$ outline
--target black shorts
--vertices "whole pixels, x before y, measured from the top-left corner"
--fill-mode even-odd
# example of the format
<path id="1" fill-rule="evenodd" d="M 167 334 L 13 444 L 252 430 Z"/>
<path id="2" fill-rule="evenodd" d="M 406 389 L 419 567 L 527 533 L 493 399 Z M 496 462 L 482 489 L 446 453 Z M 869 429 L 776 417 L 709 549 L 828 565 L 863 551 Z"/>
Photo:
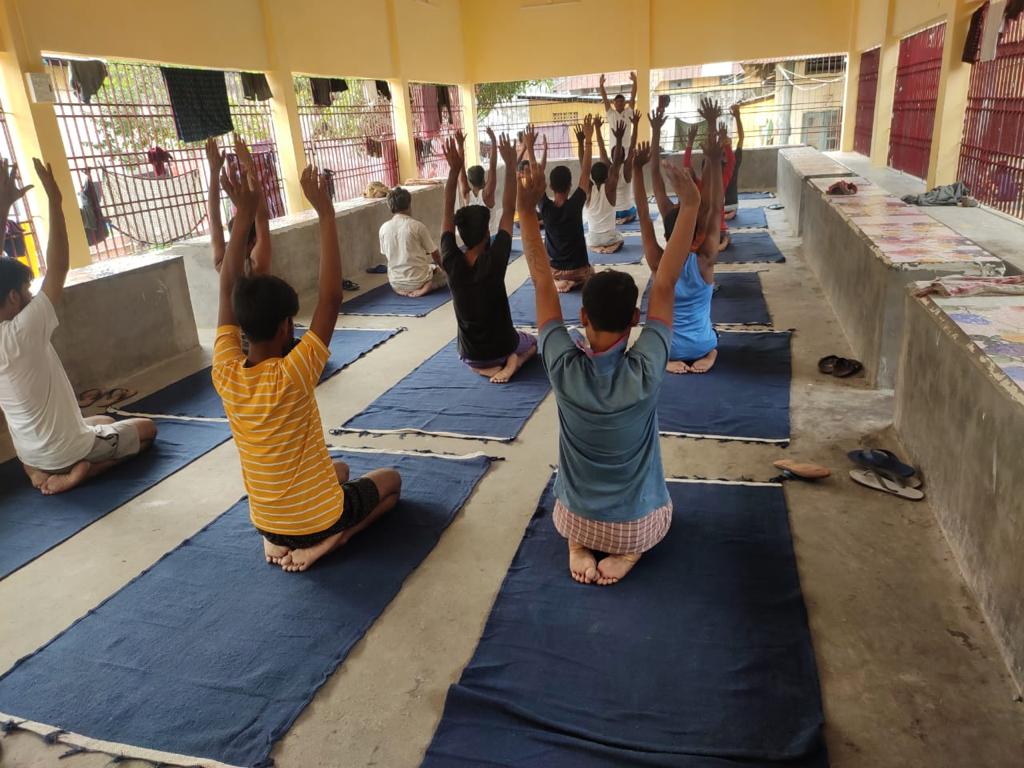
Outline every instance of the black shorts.
<path id="1" fill-rule="evenodd" d="M 311 534 L 299 535 L 290 535 L 259 531 L 262 536 L 272 544 L 293 549 L 304 549 L 315 545 L 327 538 L 354 527 L 366 519 L 380 503 L 379 490 L 372 479 L 362 477 L 354 481 L 343 483 L 344 503 L 342 514 L 337 521 L 325 530 Z"/>

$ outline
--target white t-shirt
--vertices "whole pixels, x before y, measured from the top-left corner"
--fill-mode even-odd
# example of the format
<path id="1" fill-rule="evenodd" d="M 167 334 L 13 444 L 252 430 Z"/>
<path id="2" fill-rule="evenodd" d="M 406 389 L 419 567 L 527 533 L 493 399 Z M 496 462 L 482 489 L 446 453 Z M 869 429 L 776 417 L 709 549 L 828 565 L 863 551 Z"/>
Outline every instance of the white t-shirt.
<path id="1" fill-rule="evenodd" d="M 41 470 L 52 471 L 68 468 L 90 454 L 95 438 L 94 433 L 84 421 L 71 384 L 50 339 L 59 323 L 52 304 L 46 294 L 40 292 L 13 320 L 0 322 L 0 406 L 6 418 L 16 452 L 22 463 Z"/>
<path id="2" fill-rule="evenodd" d="M 422 222 L 408 215 L 396 213 L 391 219 L 381 226 L 379 233 L 380 250 L 387 260 L 389 282 L 393 284 L 413 285 L 420 286 L 432 278 L 434 262 L 431 255 L 437 248 L 427 228 Z"/>
<path id="3" fill-rule="evenodd" d="M 632 125 L 631 121 L 634 115 L 634 110 L 627 106 L 622 113 L 617 112 L 614 107 L 609 109 L 606 114 L 607 134 L 606 144 L 610 156 L 615 143 L 615 139 L 613 132 L 620 124 L 625 123 L 626 129 L 623 138 L 623 148 L 627 153 L 630 144 L 631 138 Z"/>
<path id="4" fill-rule="evenodd" d="M 625 182 L 624 173 L 620 171 L 616 192 L 616 203 L 615 208 L 616 212 L 629 210 L 635 207 L 631 182 Z"/>
<path id="5" fill-rule="evenodd" d="M 589 233 L 595 235 L 614 231 L 616 227 L 615 213 L 616 209 L 609 203 L 604 185 L 599 190 L 596 185 L 592 185 L 589 200 L 584 208 L 584 217 L 587 223 Z"/>

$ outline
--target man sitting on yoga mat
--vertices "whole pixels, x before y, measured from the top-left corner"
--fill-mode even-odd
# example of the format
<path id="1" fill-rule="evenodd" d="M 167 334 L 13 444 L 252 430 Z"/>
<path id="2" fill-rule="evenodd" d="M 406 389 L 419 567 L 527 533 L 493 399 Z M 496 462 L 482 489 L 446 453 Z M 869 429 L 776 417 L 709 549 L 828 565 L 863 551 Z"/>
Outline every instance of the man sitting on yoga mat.
<path id="1" fill-rule="evenodd" d="M 718 337 L 711 320 L 711 305 L 714 289 L 714 273 L 719 251 L 718 242 L 715 236 L 718 224 L 721 183 L 705 189 L 691 250 L 676 285 L 673 312 L 672 343 L 667 371 L 676 374 L 709 372 L 717 358 Z M 649 210 L 642 169 L 649 156 L 653 159 L 652 176 L 658 198 L 668 200 L 659 166 L 660 160 L 659 142 L 663 115 L 660 111 L 650 116 L 653 142 L 649 153 L 645 146 L 637 150 L 633 180 L 645 259 L 653 272 L 657 272 L 664 253 L 657 240 Z M 721 167 L 720 158 L 728 139 L 723 127 L 715 136 L 715 125 L 709 122 L 707 136 L 712 137 L 704 146 L 703 178 L 708 181 L 724 182 L 722 175 L 714 170 Z M 666 237 L 672 237 L 679 209 L 669 202 L 668 212 L 663 217 Z"/>
<path id="2" fill-rule="evenodd" d="M 504 183 L 501 218 L 498 232 L 492 242 L 489 233 L 490 210 L 484 205 L 469 205 L 454 211 L 459 176 L 464 165 L 464 156 L 458 140 L 447 139 L 444 149 L 450 168 L 446 185 L 441 243 L 442 263 L 451 288 L 458 329 L 460 358 L 472 369 L 495 383 L 506 383 L 536 351 L 536 337 L 517 331 L 512 322 L 505 282 L 506 269 L 511 252 L 516 189 L 516 178 L 512 170 L 515 166 L 516 155 L 507 135 L 503 133 L 499 144 L 491 149 L 496 153 L 500 151 L 507 170 Z M 468 250 L 464 253 L 455 240 L 456 228 Z"/>
<path id="3" fill-rule="evenodd" d="M 16 453 L 33 485 L 46 496 L 67 491 L 149 447 L 158 432 L 151 419 L 132 418 L 116 422 L 108 416 L 83 417 L 69 379 L 50 340 L 59 323 L 54 307 L 60 303 L 69 267 L 69 246 L 61 193 L 48 166 L 35 159 L 35 171 L 48 198 L 50 227 L 46 253 L 46 273 L 40 292 L 33 297 L 29 289 L 34 273 L 18 259 L 0 258 L 0 406 L 5 416 Z M 6 221 L 11 206 L 31 188 L 18 188 L 12 168 L 3 160 L 0 165 L 0 220 Z"/>
<path id="4" fill-rule="evenodd" d="M 219 272 L 223 262 L 226 248 L 221 213 L 221 187 L 225 189 L 232 203 L 237 209 L 237 202 L 234 196 L 234 187 L 228 183 L 223 183 L 221 177 L 224 172 L 226 153 L 219 148 L 214 137 L 208 138 L 205 146 L 210 176 L 210 184 L 207 201 L 211 240 L 215 269 Z M 265 192 L 260 197 L 254 223 L 249 231 L 246 245 L 245 274 L 266 274 L 270 272 L 271 254 L 269 216 Z M 235 158 L 243 169 L 255 168 L 253 157 L 243 143 L 235 141 Z M 233 223 L 233 219 L 228 222 L 229 231 Z"/>
<path id="5" fill-rule="evenodd" d="M 246 241 L 262 194 L 254 172 L 228 182 L 237 190 L 238 206 L 220 278 L 219 316 L 212 371 L 213 383 L 222 400 L 238 450 L 253 524 L 262 535 L 266 560 L 288 571 L 304 571 L 324 555 L 341 546 L 395 506 L 400 496 L 401 478 L 393 469 L 378 469 L 350 483 L 348 466 L 330 459 L 314 392 L 330 354 L 329 347 L 342 299 L 342 275 L 334 212 L 326 178 L 309 166 L 301 176 L 302 190 L 318 214 L 321 246 L 318 301 L 309 330 L 293 348 L 293 319 L 300 307 L 295 290 L 283 280 L 272 275 L 243 275 Z M 241 332 L 249 338 L 248 355 L 242 352 Z"/>
<path id="6" fill-rule="evenodd" d="M 583 288 L 581 320 L 590 347 L 585 351 L 575 343 L 565 326 L 555 285 L 543 251 L 535 205 L 545 194 L 544 167 L 535 160 L 532 135 L 525 138 L 531 169 L 521 174 L 517 204 L 525 254 L 535 288 L 541 355 L 557 399 L 559 415 L 559 469 L 554 488 L 556 503 L 553 516 L 555 526 L 568 541 L 570 573 L 577 582 L 610 585 L 622 579 L 643 555 L 663 538 L 671 524 L 672 510 L 660 454 L 657 403 L 670 352 L 674 288 L 688 253 L 701 200 L 690 175 L 678 171 L 673 178 L 681 206 L 676 225 L 651 284 L 647 324 L 632 347 L 627 349 L 631 328 L 639 323 L 638 289 L 630 274 L 610 270 L 594 274 Z M 597 563 L 595 551 L 607 555 Z"/>
<path id="7" fill-rule="evenodd" d="M 492 213 L 489 234 L 496 234 L 498 230 L 498 222 L 493 215 L 495 205 L 496 179 L 498 148 L 498 141 L 492 128 L 488 126 L 486 130 L 490 140 L 491 151 L 487 171 L 480 165 L 475 165 L 466 169 L 464 164 L 459 181 L 459 194 L 456 207 L 458 209 L 473 205 L 484 206 Z M 454 133 L 462 156 L 465 157 L 465 134 L 460 130 Z"/>
<path id="8" fill-rule="evenodd" d="M 702 98 L 699 113 L 706 121 L 708 136 L 713 136 L 726 129 L 719 129 L 717 122 L 722 113 L 719 102 Z M 731 140 L 726 132 L 726 141 L 723 154 L 723 158 L 720 162 L 724 185 L 728 187 L 735 172 L 736 157 L 732 149 Z M 692 161 L 692 148 L 698 132 L 699 123 L 690 127 L 687 145 L 684 154 L 683 166 L 693 174 Z M 731 243 L 725 208 L 723 203 L 720 219 L 719 250 L 726 250 Z M 658 194 L 660 180 L 653 180 L 660 213 L 663 206 L 663 200 Z M 664 188 L 662 183 L 661 188 L 666 203 L 671 206 L 670 200 L 663 192 Z M 697 181 L 699 190 L 702 184 L 702 178 Z"/>
<path id="9" fill-rule="evenodd" d="M 612 151 L 612 160 L 607 154 L 601 128 L 601 119 L 594 119 L 594 130 L 598 145 L 600 160 L 592 162 L 584 216 L 587 226 L 586 242 L 589 248 L 598 253 L 610 254 L 622 249 L 624 237 L 616 230 L 616 204 L 618 183 L 625 159 L 622 141 L 627 127 L 623 123 L 613 130 L 615 141 Z M 585 149 L 585 138 L 581 128 L 576 133 L 579 159 L 582 166 Z"/>
<path id="10" fill-rule="evenodd" d="M 589 258 L 583 225 L 583 209 L 586 204 L 591 181 L 591 174 L 593 126 L 592 116 L 588 114 L 581 125 L 574 126 L 576 133 L 583 136 L 583 150 L 580 160 L 580 185 L 572 192 L 572 174 L 568 167 L 560 165 L 553 168 L 550 175 L 550 184 L 553 195 L 553 200 L 545 194 L 540 200 L 540 213 L 544 228 L 544 241 L 556 287 L 559 292 L 566 293 L 577 287 L 582 286 L 593 273 Z M 524 134 L 524 141 L 535 143 L 535 129 L 530 124 Z M 544 153 L 543 168 L 546 160 L 546 141 L 545 137 Z"/>
<path id="11" fill-rule="evenodd" d="M 412 298 L 423 296 L 446 285 L 445 273 L 440 267 L 440 255 L 426 226 L 411 215 L 411 194 L 401 186 L 388 191 L 387 203 L 394 216 L 379 229 L 380 250 L 387 262 L 389 284 L 396 293 Z"/>
<path id="12" fill-rule="evenodd" d="M 743 147 L 745 135 L 741 114 L 742 101 L 731 105 L 730 112 L 734 119 L 737 135 L 737 140 L 734 152 L 735 162 L 733 172 L 730 178 L 726 183 L 726 187 L 724 195 L 724 205 L 725 217 L 727 221 L 735 218 L 738 211 L 738 178 L 743 156 Z"/>

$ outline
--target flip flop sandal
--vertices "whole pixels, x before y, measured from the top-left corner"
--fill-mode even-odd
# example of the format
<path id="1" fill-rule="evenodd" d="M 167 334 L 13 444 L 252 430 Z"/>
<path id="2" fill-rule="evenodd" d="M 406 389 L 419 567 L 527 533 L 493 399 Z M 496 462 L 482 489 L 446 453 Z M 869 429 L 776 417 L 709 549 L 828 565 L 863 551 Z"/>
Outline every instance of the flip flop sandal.
<path id="1" fill-rule="evenodd" d="M 832 375 L 839 378 L 846 378 L 854 375 L 862 370 L 863 366 L 859 361 L 845 358 L 839 358 L 836 362 L 832 371 Z"/>
<path id="2" fill-rule="evenodd" d="M 773 461 L 773 466 L 782 470 L 785 476 L 796 479 L 809 481 L 813 481 L 829 477 L 831 473 L 828 468 L 813 463 L 805 462 L 800 462 L 788 459 Z"/>
<path id="3" fill-rule="evenodd" d="M 906 478 L 910 478 L 917 474 L 916 468 L 901 461 L 897 455 L 889 450 L 869 448 L 867 449 L 850 451 L 847 455 L 850 460 L 861 467 L 877 471 L 881 471 L 889 476 L 900 479 L 905 482 Z"/>
<path id="4" fill-rule="evenodd" d="M 102 398 L 95 403 L 98 407 L 104 408 L 108 408 L 118 403 L 136 396 L 138 394 L 136 390 L 132 390 L 122 387 L 118 387 L 105 392 Z"/>
<path id="5" fill-rule="evenodd" d="M 371 274 L 386 274 L 387 270 L 387 266 L 382 264 L 365 269 L 366 273 Z"/>
<path id="6" fill-rule="evenodd" d="M 93 406 L 103 395 L 103 390 L 96 388 L 90 388 L 78 394 L 78 404 L 80 408 L 87 408 Z"/>
<path id="7" fill-rule="evenodd" d="M 856 469 L 849 472 L 851 478 L 857 483 L 869 488 L 887 493 L 904 499 L 918 501 L 924 499 L 925 495 L 922 491 L 909 487 L 870 470 L 864 469 Z"/>
<path id="8" fill-rule="evenodd" d="M 834 355 L 830 355 L 820 359 L 818 362 L 818 368 L 821 373 L 830 375 L 834 372 L 837 362 L 842 359 Z"/>
<path id="9" fill-rule="evenodd" d="M 355 292 L 360 290 L 360 286 L 352 281 L 347 279 L 344 279 L 342 285 L 343 289 L 347 291 L 351 291 Z"/>
<path id="10" fill-rule="evenodd" d="M 771 205 L 765 206 L 765 209 L 774 211 L 777 210 L 782 210 L 786 207 L 784 205 L 777 203 Z"/>

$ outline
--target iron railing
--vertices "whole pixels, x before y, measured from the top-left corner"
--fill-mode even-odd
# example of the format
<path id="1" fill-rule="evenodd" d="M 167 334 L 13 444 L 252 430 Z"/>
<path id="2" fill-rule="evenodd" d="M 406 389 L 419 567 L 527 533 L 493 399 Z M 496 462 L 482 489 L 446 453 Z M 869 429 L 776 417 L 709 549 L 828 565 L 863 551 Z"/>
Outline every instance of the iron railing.
<path id="1" fill-rule="evenodd" d="M 932 138 L 934 127 L 945 34 L 945 23 L 929 28 L 901 40 L 895 86 L 888 158 L 888 165 L 918 178 L 925 178 L 928 173 Z"/>
<path id="2" fill-rule="evenodd" d="M 393 106 L 389 100 L 377 93 L 375 81 L 347 79 L 348 90 L 335 96 L 330 107 L 313 105 L 309 77 L 294 77 L 304 149 L 308 161 L 330 171 L 333 199 L 346 200 L 361 196 L 370 182 L 379 181 L 391 187 L 399 182 L 398 157 L 394 126 Z"/>
<path id="3" fill-rule="evenodd" d="M 443 154 L 443 140 L 462 128 L 464 119 L 459 88 L 453 85 L 425 84 L 416 83 L 409 86 L 409 97 L 413 123 L 413 136 L 419 176 L 423 178 L 444 178 L 448 172 L 448 166 Z"/>
<path id="4" fill-rule="evenodd" d="M 0 222 L 0 226 L 5 227 L 4 236 L 4 255 L 22 259 L 37 275 L 46 269 L 44 259 L 35 227 L 28 195 L 14 204 L 9 214 L 9 222 Z M 17 162 L 12 137 L 8 125 L 6 113 L 0 103 L 0 155 L 11 164 L 18 185 L 23 187 L 24 181 Z M 43 190 L 37 190 L 41 195 Z"/>
<path id="5" fill-rule="evenodd" d="M 870 155 L 872 142 L 880 58 L 880 48 L 875 48 L 861 54 L 856 107 L 853 147 L 855 151 L 865 155 Z"/>
<path id="6" fill-rule="evenodd" d="M 996 57 L 993 61 L 976 63 L 972 69 L 959 165 L 959 176 L 971 189 L 975 197 L 990 206 L 1018 218 L 1024 218 L 1024 90 L 1024 16 L 1007 23 L 999 40 Z"/>
<path id="7" fill-rule="evenodd" d="M 77 192 L 94 261 L 141 252 L 209 231 L 206 203 L 209 175 L 203 142 L 183 143 L 177 139 L 171 103 L 159 66 L 134 62 L 108 61 L 108 78 L 89 104 L 82 103 L 70 87 L 70 64 L 65 60 L 47 57 L 46 64 L 56 91 L 55 111 Z M 231 113 L 236 132 L 250 142 L 272 218 L 285 214 L 284 194 L 269 102 L 245 101 L 239 72 L 225 73 Z M 149 151 L 159 147 L 171 154 L 171 162 L 163 168 L 150 160 Z M 230 135 L 217 138 L 222 148 L 230 152 Z M 224 196 L 224 219 L 230 218 L 229 204 Z"/>

